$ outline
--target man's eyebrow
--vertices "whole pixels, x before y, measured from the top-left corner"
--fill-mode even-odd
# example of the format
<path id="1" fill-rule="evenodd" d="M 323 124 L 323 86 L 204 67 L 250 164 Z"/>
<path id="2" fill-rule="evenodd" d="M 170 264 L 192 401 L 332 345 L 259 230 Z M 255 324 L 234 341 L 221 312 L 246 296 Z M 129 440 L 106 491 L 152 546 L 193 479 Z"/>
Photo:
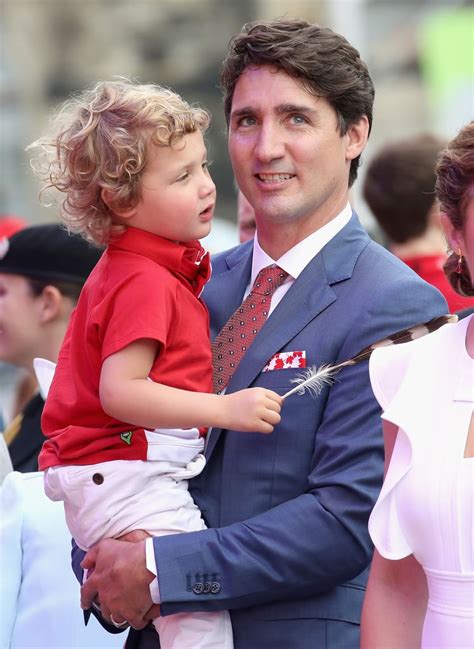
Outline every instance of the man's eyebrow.
<path id="1" fill-rule="evenodd" d="M 238 117 L 236 118 L 241 117 L 247 115 L 256 113 L 255 109 L 250 106 L 246 106 L 231 112 L 231 118 Z"/>
<path id="2" fill-rule="evenodd" d="M 318 112 L 313 108 L 306 105 L 299 105 L 288 103 L 284 104 L 276 106 L 276 111 L 278 114 L 297 113 L 315 114 Z"/>
<path id="3" fill-rule="evenodd" d="M 277 114 L 302 113 L 315 115 L 318 111 L 307 105 L 299 105 L 290 103 L 286 103 L 275 106 L 275 110 Z M 239 118 L 244 116 L 251 115 L 258 113 L 258 109 L 251 106 L 245 106 L 231 112 L 231 118 Z"/>

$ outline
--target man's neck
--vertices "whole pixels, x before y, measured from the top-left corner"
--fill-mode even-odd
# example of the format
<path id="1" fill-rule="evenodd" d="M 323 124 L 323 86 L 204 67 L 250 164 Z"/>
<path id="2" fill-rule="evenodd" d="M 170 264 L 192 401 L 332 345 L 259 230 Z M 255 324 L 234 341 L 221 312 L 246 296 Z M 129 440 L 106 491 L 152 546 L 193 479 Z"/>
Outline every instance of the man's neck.
<path id="1" fill-rule="evenodd" d="M 261 247 L 272 259 L 277 260 L 299 243 L 334 219 L 342 210 L 347 203 L 347 198 L 345 202 L 335 210 L 330 212 L 326 218 L 313 218 L 306 220 L 299 219 L 289 223 L 280 223 L 260 218 L 256 214 L 258 241 Z"/>

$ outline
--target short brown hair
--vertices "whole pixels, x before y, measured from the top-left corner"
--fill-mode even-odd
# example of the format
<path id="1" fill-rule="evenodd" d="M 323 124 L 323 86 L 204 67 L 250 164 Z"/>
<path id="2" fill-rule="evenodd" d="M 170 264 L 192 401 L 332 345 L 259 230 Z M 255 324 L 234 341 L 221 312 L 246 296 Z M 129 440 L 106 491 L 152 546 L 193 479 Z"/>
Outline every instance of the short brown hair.
<path id="1" fill-rule="evenodd" d="M 29 148 L 39 147 L 40 153 L 32 163 L 39 176 L 47 182 L 44 189 L 55 188 L 66 195 L 61 205 L 61 215 L 69 230 L 81 233 L 87 238 L 99 244 L 108 242 L 113 226 L 113 210 L 134 207 L 140 198 L 140 181 L 148 159 L 149 142 L 165 147 L 172 145 L 185 135 L 199 129 L 205 132 L 211 119 L 204 109 L 189 104 L 173 91 L 154 84 L 140 84 L 124 78 L 113 81 L 99 82 L 89 89 L 64 103 L 53 120 L 51 133 L 33 143 Z M 106 205 L 101 195 L 103 188 L 109 192 L 112 200 Z"/>
<path id="2" fill-rule="evenodd" d="M 391 242 L 401 244 L 423 235 L 428 226 L 429 214 L 435 203 L 435 165 L 439 153 L 446 143 L 444 139 L 428 134 L 423 134 L 418 136 L 390 143 L 382 147 L 370 161 L 363 182 L 363 195 L 380 227 Z"/>
<path id="3" fill-rule="evenodd" d="M 440 154 L 436 168 L 436 181 L 435 188 L 441 211 L 446 214 L 455 229 L 463 231 L 465 224 L 467 203 L 474 197 L 474 120 L 461 129 L 457 135 Z M 454 250 L 446 262 L 444 268 L 445 274 L 456 292 L 465 296 L 474 296 L 474 291 L 473 283 L 465 259 L 461 262 L 461 273 L 457 272 L 459 258 Z"/>
<path id="4" fill-rule="evenodd" d="M 249 65 L 272 65 L 282 70 L 298 81 L 307 92 L 327 100 L 336 112 L 339 132 L 344 135 L 351 124 L 356 123 L 364 116 L 368 118 L 370 134 L 374 96 L 374 87 L 366 65 L 361 59 L 357 50 L 342 36 L 328 28 L 297 19 L 278 19 L 270 22 L 258 21 L 245 24 L 240 32 L 231 39 L 221 74 L 221 83 L 224 95 L 224 106 L 226 118 L 229 123 L 234 90 L 238 79 Z M 349 187 L 355 181 L 360 160 L 360 156 L 351 161 Z"/>

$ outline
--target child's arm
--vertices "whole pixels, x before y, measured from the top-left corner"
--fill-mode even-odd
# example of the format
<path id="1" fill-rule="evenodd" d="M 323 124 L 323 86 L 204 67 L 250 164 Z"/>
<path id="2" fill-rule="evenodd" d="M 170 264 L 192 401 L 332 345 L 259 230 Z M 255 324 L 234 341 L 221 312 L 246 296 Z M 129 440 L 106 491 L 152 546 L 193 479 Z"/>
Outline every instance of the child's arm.
<path id="1" fill-rule="evenodd" d="M 107 414 L 121 421 L 149 429 L 162 428 L 216 427 L 248 432 L 272 433 L 273 427 L 280 422 L 281 397 L 274 392 L 263 388 L 253 388 L 227 395 L 219 395 L 186 391 L 150 381 L 147 378 L 159 349 L 159 343 L 150 339 L 140 339 L 105 359 L 102 366 L 100 380 L 100 399 L 102 407 Z"/>

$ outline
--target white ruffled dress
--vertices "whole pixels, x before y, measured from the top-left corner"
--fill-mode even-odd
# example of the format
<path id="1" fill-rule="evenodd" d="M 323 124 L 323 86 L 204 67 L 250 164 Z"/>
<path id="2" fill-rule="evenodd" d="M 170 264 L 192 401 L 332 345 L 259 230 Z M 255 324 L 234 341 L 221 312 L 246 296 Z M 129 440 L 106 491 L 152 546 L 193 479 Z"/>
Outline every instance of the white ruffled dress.
<path id="1" fill-rule="evenodd" d="M 399 429 L 390 464 L 382 490 L 369 520 L 369 530 L 373 541 L 380 554 L 386 558 L 396 560 L 413 554 L 425 571 L 429 592 L 429 602 L 423 630 L 422 648 L 453 649 L 474 646 L 474 457 L 464 457 L 467 438 L 474 402 L 474 360 L 467 353 L 465 341 L 469 317 L 455 324 L 448 324 L 437 331 L 415 341 L 376 350 L 370 360 L 370 374 L 373 391 L 383 410 L 383 419 L 393 422 Z"/>

